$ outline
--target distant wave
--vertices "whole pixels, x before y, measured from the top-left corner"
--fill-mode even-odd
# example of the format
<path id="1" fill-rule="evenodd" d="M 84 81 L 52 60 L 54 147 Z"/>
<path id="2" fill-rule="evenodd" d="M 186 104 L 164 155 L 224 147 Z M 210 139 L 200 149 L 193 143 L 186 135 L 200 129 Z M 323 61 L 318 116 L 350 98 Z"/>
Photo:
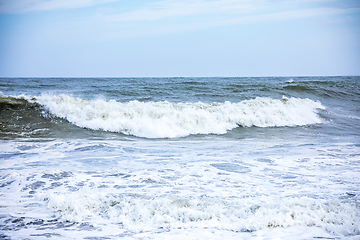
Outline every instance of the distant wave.
<path id="1" fill-rule="evenodd" d="M 236 103 L 227 102 L 221 103 L 171 103 L 166 101 L 162 102 L 142 102 L 136 101 L 124 102 L 119 102 L 112 100 L 107 101 L 99 99 L 95 100 L 88 100 L 65 95 L 43 95 L 35 98 L 35 101 L 43 106 L 48 112 L 57 117 L 65 119 L 75 125 L 84 128 L 114 132 L 148 138 L 169 138 L 184 137 L 193 134 L 223 134 L 232 129 L 239 127 L 271 127 L 298 126 L 321 123 L 322 121 L 317 113 L 317 109 L 324 109 L 321 103 L 309 99 L 291 98 L 274 99 L 258 97 L 251 100 L 246 100 Z"/>

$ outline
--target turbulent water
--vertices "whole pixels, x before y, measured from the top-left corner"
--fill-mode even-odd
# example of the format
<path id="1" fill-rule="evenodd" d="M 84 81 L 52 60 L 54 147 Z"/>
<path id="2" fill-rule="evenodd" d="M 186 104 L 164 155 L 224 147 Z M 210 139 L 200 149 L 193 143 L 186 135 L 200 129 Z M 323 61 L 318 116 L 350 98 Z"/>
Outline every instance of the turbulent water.
<path id="1" fill-rule="evenodd" d="M 7 239 L 264 239 L 360 239 L 360 77 L 272 77 L 268 78 L 22 78 L 0 78 L 0 238 Z"/>

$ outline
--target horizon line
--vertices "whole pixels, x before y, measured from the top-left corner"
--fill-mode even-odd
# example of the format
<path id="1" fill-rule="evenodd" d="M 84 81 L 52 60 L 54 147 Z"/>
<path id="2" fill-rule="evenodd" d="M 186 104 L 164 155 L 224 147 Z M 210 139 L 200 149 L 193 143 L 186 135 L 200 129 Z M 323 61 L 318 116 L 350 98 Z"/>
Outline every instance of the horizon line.
<path id="1" fill-rule="evenodd" d="M 354 74 L 356 75 L 275 75 L 253 76 L 0 76 L 0 78 L 256 78 L 277 77 L 360 77 L 360 73 L 359 75 Z"/>

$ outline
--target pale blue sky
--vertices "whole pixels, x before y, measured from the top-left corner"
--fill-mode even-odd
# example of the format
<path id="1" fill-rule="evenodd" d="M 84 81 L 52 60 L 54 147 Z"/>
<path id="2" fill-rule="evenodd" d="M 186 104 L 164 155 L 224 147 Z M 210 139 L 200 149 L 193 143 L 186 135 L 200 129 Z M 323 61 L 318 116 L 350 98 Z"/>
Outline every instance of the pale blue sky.
<path id="1" fill-rule="evenodd" d="M 360 75 L 360 0 L 168 0 L 0 0 L 0 77 L 151 77 L 176 76 L 281 76 L 328 75 Z"/>

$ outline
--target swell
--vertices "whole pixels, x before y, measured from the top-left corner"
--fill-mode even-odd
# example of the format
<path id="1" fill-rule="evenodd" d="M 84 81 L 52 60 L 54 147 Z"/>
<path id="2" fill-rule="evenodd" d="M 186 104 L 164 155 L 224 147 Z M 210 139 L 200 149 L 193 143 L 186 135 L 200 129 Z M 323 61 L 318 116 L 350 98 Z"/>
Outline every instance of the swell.
<path id="1" fill-rule="evenodd" d="M 321 80 L 315 81 L 289 81 L 283 88 L 284 90 L 292 92 L 301 93 L 299 94 L 308 93 L 313 94 L 314 96 L 327 98 L 331 98 L 346 99 L 346 100 L 351 99 L 358 98 L 360 90 L 356 81 L 356 80 L 346 79 L 342 81 Z"/>

